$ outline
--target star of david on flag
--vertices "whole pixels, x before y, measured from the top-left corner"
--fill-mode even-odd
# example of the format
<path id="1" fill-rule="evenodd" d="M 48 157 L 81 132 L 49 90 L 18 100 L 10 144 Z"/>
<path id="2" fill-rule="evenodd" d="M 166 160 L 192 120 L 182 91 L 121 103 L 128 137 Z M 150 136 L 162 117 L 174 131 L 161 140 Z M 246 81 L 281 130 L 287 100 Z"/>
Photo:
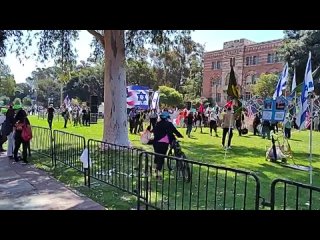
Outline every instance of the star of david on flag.
<path id="1" fill-rule="evenodd" d="M 128 86 L 127 89 L 127 108 L 132 108 L 134 107 L 144 109 L 148 109 L 149 103 L 149 87 L 132 85 L 134 86 Z"/>

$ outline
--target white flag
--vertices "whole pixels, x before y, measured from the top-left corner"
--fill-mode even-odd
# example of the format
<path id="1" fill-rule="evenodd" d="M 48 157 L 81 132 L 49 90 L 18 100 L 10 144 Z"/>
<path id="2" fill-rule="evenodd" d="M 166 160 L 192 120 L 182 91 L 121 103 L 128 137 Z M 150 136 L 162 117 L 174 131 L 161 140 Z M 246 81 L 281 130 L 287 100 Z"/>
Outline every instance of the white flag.
<path id="1" fill-rule="evenodd" d="M 159 103 L 159 99 L 160 95 L 159 96 L 159 91 L 155 91 L 157 92 L 154 92 L 153 98 L 151 104 L 151 109 L 157 109 Z"/>
<path id="2" fill-rule="evenodd" d="M 294 68 L 294 74 L 292 82 L 292 86 L 291 91 L 292 93 L 296 88 L 296 71 Z"/>
<path id="3" fill-rule="evenodd" d="M 311 52 L 309 52 L 309 56 L 307 64 L 305 73 L 305 77 L 304 81 L 306 86 L 307 86 L 307 90 L 309 94 L 311 92 L 314 91 L 313 79 L 312 75 L 311 58 Z"/>
<path id="4" fill-rule="evenodd" d="M 91 167 L 92 165 L 91 160 L 89 157 L 89 161 L 88 161 L 88 148 L 85 148 L 80 157 L 80 159 L 83 164 L 83 168 L 88 168 L 88 163 L 89 162 L 90 166 Z"/>

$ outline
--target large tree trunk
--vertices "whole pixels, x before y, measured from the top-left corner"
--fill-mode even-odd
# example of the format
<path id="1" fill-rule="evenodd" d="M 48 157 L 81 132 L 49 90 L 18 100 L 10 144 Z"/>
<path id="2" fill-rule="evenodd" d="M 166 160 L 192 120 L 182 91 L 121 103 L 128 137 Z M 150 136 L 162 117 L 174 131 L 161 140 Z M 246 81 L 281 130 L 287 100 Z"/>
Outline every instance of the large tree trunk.
<path id="1" fill-rule="evenodd" d="M 129 146 L 127 119 L 127 110 L 126 100 L 127 96 L 126 91 L 125 56 L 124 30 L 105 30 L 104 35 L 105 57 L 105 65 L 104 88 L 104 130 L 103 141 L 124 146 Z"/>

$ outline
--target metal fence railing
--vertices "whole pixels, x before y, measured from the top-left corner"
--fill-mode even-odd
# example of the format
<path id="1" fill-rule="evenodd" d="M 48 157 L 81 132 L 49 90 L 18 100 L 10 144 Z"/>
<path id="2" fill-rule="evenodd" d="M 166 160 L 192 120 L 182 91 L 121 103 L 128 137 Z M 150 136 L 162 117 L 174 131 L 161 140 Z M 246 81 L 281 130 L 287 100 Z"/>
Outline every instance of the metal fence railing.
<path id="1" fill-rule="evenodd" d="M 61 131 L 56 130 L 55 129 L 53 133 L 54 137 L 54 162 L 56 167 L 56 162 L 58 161 L 81 172 L 86 172 L 80 159 L 80 157 L 84 150 L 86 146 L 85 142 L 85 138 L 82 136 L 77 135 Z"/>
<path id="2" fill-rule="evenodd" d="M 270 203 L 260 196 L 260 180 L 255 174 L 249 171 L 220 166 L 148 152 L 139 149 L 117 145 L 91 139 L 86 142 L 84 137 L 57 130 L 52 131 L 48 128 L 32 126 L 33 136 L 31 143 L 31 150 L 51 158 L 53 167 L 57 165 L 57 161 L 75 169 L 84 174 L 84 183 L 89 185 L 93 178 L 137 197 L 137 209 L 186 210 L 259 210 L 259 198 L 263 199 L 261 206 L 268 206 L 272 210 L 320 210 L 320 188 L 302 183 L 281 179 L 275 179 L 271 184 Z M 155 174 L 155 159 L 158 163 L 161 156 L 165 162 L 161 171 L 161 178 L 157 178 Z M 80 158 L 86 146 L 88 150 L 88 168 L 84 168 Z"/>
<path id="3" fill-rule="evenodd" d="M 139 155 L 143 150 L 108 143 L 91 139 L 88 139 L 88 153 L 91 164 L 89 162 L 88 176 L 89 178 L 88 183 L 90 187 L 90 178 L 93 178 L 108 184 L 121 190 L 131 194 L 136 195 L 137 194 L 138 180 L 138 167 Z"/>
<path id="4" fill-rule="evenodd" d="M 213 165 L 174 157 L 170 157 L 149 152 L 142 152 L 139 158 L 139 186 L 138 205 L 142 204 L 149 208 L 164 210 L 234 210 L 238 209 L 245 210 L 250 209 L 255 210 L 259 210 L 260 181 L 256 175 L 248 171 Z M 157 178 L 154 172 L 155 158 L 165 157 L 165 163 L 162 169 L 161 178 Z M 190 174 L 187 179 L 185 174 Z M 187 170 L 190 173 L 182 173 Z M 172 165 L 169 167 L 168 162 Z M 184 171 L 181 166 L 184 166 Z"/>
<path id="5" fill-rule="evenodd" d="M 32 151 L 34 151 L 44 156 L 50 157 L 52 160 L 52 166 L 53 164 L 54 157 L 53 148 L 53 143 L 54 139 L 53 138 L 52 131 L 48 128 L 41 127 L 37 126 L 32 126 L 32 129 L 33 137 L 31 141 L 31 147 Z"/>
<path id="6" fill-rule="evenodd" d="M 271 197 L 270 206 L 271 210 L 320 210 L 320 188 L 313 186 L 293 181 L 282 179 L 275 179 L 271 184 Z"/>

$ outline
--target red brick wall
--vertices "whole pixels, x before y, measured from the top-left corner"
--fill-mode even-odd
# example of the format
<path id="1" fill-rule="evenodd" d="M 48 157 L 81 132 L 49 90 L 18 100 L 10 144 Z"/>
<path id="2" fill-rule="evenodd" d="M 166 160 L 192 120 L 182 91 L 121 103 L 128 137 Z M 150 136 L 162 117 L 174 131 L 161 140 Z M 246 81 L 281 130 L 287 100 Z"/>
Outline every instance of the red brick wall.
<path id="1" fill-rule="evenodd" d="M 239 86 L 242 90 L 243 93 L 250 90 L 246 84 L 246 78 L 254 74 L 258 77 L 263 73 L 277 72 L 281 72 L 283 67 L 283 62 L 273 63 L 267 63 L 268 54 L 276 52 L 282 41 L 280 40 L 276 40 L 260 43 L 253 43 L 248 40 L 244 40 L 241 42 L 237 41 L 235 45 L 232 41 L 224 44 L 225 49 L 216 51 L 208 52 L 204 53 L 204 63 L 203 86 L 202 85 L 203 92 L 203 96 L 207 98 L 215 98 L 216 91 L 216 87 L 212 85 L 212 81 L 219 79 L 221 79 L 221 85 L 218 85 L 217 92 L 221 94 L 221 102 L 218 104 L 223 105 L 226 101 L 226 92 L 227 87 L 226 82 L 227 77 L 230 70 L 230 58 L 235 58 L 235 68 L 234 68 Z M 246 66 L 246 58 L 251 56 L 259 56 L 259 63 L 256 65 Z M 212 62 L 221 60 L 221 69 L 212 69 Z"/>

